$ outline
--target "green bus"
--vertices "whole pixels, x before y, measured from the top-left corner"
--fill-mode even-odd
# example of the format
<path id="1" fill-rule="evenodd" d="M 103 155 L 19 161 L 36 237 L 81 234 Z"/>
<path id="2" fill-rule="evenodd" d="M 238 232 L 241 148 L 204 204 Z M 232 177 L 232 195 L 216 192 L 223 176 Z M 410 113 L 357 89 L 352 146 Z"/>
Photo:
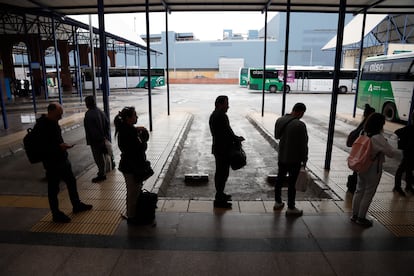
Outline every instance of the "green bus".
<path id="1" fill-rule="evenodd" d="M 239 85 L 242 87 L 247 87 L 248 83 L 248 76 L 249 68 L 243 67 L 242 66 L 239 70 Z"/>
<path id="2" fill-rule="evenodd" d="M 165 84 L 165 70 L 161 68 L 155 68 L 151 69 L 151 88 L 157 87 L 166 85 Z M 140 71 L 141 76 L 141 80 L 139 82 L 136 87 L 139 88 L 148 88 L 148 82 L 147 73 L 148 73 L 147 69 L 141 69 Z"/>
<path id="3" fill-rule="evenodd" d="M 378 112 L 382 113 L 388 121 L 395 121 L 399 120 L 408 121 L 414 86 L 414 53 L 403 53 L 394 55 L 370 57 L 365 60 L 362 70 L 359 85 L 359 89 L 357 101 L 357 106 L 362 109 L 366 103 L 370 104 Z"/>
<path id="4" fill-rule="evenodd" d="M 279 79 L 279 70 L 275 68 L 266 67 L 265 74 L 265 86 L 264 90 L 269 92 L 274 93 L 279 90 L 279 91 L 283 91 L 283 80 Z M 248 72 L 248 88 L 252 90 L 262 90 L 263 84 L 263 68 L 249 68 Z M 291 91 L 288 85 L 286 88 L 287 92 Z"/>

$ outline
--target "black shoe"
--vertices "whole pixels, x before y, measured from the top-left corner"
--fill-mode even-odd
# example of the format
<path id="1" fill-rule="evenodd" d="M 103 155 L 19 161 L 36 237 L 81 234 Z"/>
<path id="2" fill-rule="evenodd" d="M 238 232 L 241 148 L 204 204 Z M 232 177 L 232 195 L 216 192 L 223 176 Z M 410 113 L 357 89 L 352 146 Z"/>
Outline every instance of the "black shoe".
<path id="1" fill-rule="evenodd" d="M 216 195 L 215 200 L 220 201 L 232 201 L 232 196 L 228 194 L 223 193 L 222 195 Z"/>
<path id="2" fill-rule="evenodd" d="M 116 166 L 115 160 L 114 162 L 113 160 L 111 165 L 112 165 L 111 169 L 112 167 L 112 170 L 114 170 Z"/>
<path id="3" fill-rule="evenodd" d="M 231 209 L 232 207 L 232 203 L 230 203 L 226 201 L 224 201 L 214 200 L 214 208 L 218 208 Z"/>
<path id="4" fill-rule="evenodd" d="M 70 217 L 69 217 L 62 212 L 60 211 L 58 212 L 53 214 L 53 222 L 58 223 L 69 223 L 71 221 Z"/>
<path id="5" fill-rule="evenodd" d="M 79 213 L 85 211 L 91 210 L 93 206 L 89 204 L 85 204 L 81 202 L 77 205 L 78 206 L 73 207 L 73 213 Z"/>
<path id="6" fill-rule="evenodd" d="M 350 218 L 351 222 L 355 222 L 355 224 L 358 218 L 357 215 L 352 215 Z"/>
<path id="7" fill-rule="evenodd" d="M 98 176 L 92 179 L 93 184 L 94 183 L 98 183 L 106 180 L 106 176 Z"/>
<path id="8" fill-rule="evenodd" d="M 355 224 L 357 224 L 364 227 L 372 227 L 373 225 L 373 224 L 372 220 L 369 220 L 365 218 L 357 218 L 355 222 L 357 223 Z"/>
<path id="9" fill-rule="evenodd" d="M 404 191 L 403 191 L 401 187 L 394 187 L 393 190 L 393 192 L 396 192 L 401 196 L 405 197 L 406 195 Z"/>

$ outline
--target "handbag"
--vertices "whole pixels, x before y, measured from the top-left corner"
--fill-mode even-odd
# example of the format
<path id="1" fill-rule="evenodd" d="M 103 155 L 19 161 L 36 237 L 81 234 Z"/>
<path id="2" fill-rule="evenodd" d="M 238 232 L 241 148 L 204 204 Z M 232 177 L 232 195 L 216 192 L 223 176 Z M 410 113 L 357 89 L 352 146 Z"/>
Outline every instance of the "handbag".
<path id="1" fill-rule="evenodd" d="M 245 151 L 244 151 L 240 142 L 234 144 L 233 149 L 231 155 L 231 159 L 230 163 L 231 167 L 233 170 L 237 170 L 242 168 L 247 164 Z"/>
<path id="2" fill-rule="evenodd" d="M 151 177 L 154 173 L 153 168 L 152 170 L 150 161 L 146 160 L 143 166 L 144 167 L 139 168 L 135 173 L 136 176 L 140 181 L 144 181 Z"/>
<path id="3" fill-rule="evenodd" d="M 304 167 L 301 167 L 296 182 L 295 187 L 297 191 L 305 192 L 307 189 L 308 183 L 310 179 L 310 176 Z"/>

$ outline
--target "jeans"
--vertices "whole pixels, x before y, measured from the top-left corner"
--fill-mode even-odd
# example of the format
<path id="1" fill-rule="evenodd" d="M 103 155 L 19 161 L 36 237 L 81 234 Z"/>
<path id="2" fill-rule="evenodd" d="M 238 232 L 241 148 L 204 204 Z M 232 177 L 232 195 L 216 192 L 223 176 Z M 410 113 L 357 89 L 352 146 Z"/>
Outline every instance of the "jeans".
<path id="1" fill-rule="evenodd" d="M 366 172 L 362 172 L 358 174 L 358 181 L 355 193 L 354 194 L 352 204 L 352 212 L 353 216 L 357 216 L 359 218 L 365 218 L 368 211 L 370 205 L 378 187 L 382 173 L 382 168 L 379 163 L 377 159 L 370 167 Z"/>
<path id="2" fill-rule="evenodd" d="M 288 208 L 291 209 L 295 208 L 295 204 L 296 190 L 295 186 L 298 175 L 301 167 L 301 163 L 293 163 L 289 164 L 280 162 L 278 162 L 278 174 L 275 186 L 275 200 L 278 204 L 282 202 L 281 196 L 281 192 L 283 184 L 286 180 L 288 173 L 289 175 L 288 180 Z"/>
<path id="3" fill-rule="evenodd" d="M 137 202 L 139 194 L 140 195 L 142 187 L 142 182 L 140 182 L 134 174 L 124 173 L 123 174 L 125 179 L 127 192 L 126 196 L 127 216 L 129 218 L 134 218 L 136 214 Z"/>

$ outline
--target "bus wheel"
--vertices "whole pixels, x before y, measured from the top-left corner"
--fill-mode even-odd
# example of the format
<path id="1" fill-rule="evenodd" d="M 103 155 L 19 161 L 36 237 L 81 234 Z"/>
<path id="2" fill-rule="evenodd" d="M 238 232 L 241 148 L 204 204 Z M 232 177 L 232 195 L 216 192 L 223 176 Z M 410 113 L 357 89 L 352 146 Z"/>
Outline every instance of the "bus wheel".
<path id="1" fill-rule="evenodd" d="M 396 118 L 396 108 L 394 103 L 390 103 L 390 101 L 388 104 L 387 102 L 383 108 L 382 114 L 384 115 L 386 120 L 389 121 L 394 121 Z"/>
<path id="2" fill-rule="evenodd" d="M 286 93 L 289 93 L 290 91 L 290 86 L 288 85 L 286 85 Z"/>
<path id="3" fill-rule="evenodd" d="M 273 85 L 269 87 L 269 92 L 272 93 L 276 93 L 277 89 L 276 86 Z"/>
<path id="4" fill-rule="evenodd" d="M 345 86 L 340 86 L 339 89 L 339 93 L 343 94 L 347 93 L 347 87 Z"/>

